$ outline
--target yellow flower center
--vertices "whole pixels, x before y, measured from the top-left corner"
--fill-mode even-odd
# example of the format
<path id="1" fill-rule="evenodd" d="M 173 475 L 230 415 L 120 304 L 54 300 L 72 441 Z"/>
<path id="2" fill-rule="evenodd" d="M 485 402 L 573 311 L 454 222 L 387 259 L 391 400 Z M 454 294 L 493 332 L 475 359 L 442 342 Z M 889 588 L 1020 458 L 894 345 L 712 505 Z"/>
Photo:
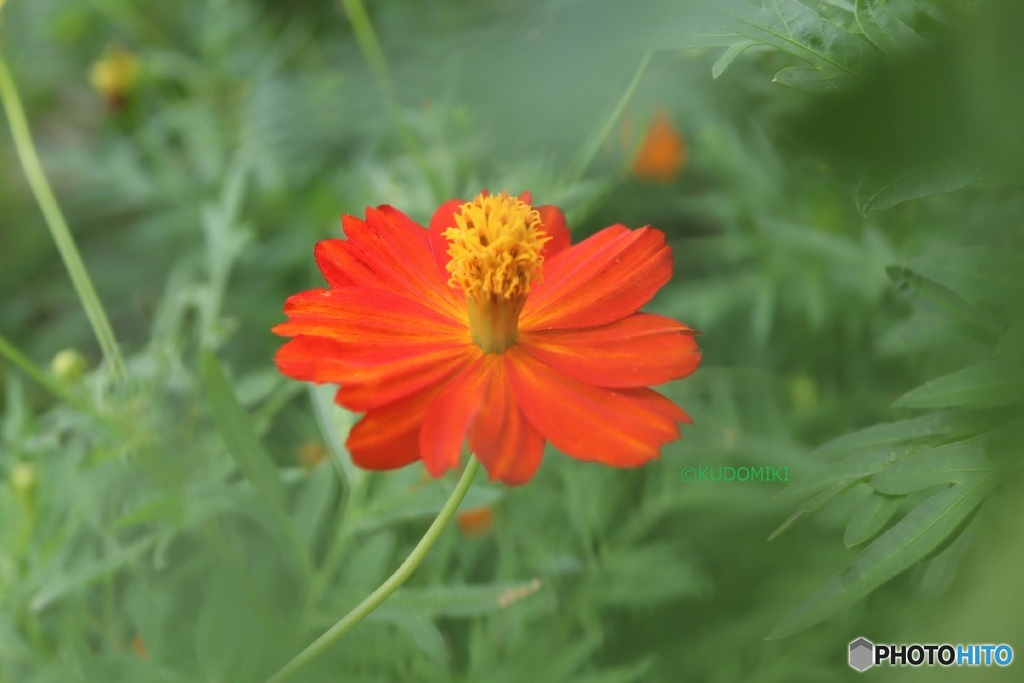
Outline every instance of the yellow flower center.
<path id="1" fill-rule="evenodd" d="M 532 283 L 540 279 L 542 262 L 541 250 L 550 237 L 543 231 L 539 212 L 526 203 L 505 193 L 498 195 L 479 195 L 472 201 L 463 205 L 454 217 L 455 225 L 445 230 L 444 236 L 449 242 L 448 254 L 451 258 L 446 268 L 450 273 L 449 286 L 462 288 L 466 297 L 473 341 L 487 353 L 500 353 L 516 342 L 519 317 Z"/>

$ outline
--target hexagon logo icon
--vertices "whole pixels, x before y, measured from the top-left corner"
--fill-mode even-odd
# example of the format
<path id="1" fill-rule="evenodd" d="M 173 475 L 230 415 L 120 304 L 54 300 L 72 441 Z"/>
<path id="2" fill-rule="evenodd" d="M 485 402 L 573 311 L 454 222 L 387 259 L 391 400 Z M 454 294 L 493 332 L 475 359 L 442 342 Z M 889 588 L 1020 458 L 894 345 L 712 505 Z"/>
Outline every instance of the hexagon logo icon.
<path id="1" fill-rule="evenodd" d="M 873 656 L 873 651 L 874 647 L 873 643 L 862 637 L 860 637 L 849 644 L 849 665 L 858 671 L 862 672 L 874 665 Z"/>

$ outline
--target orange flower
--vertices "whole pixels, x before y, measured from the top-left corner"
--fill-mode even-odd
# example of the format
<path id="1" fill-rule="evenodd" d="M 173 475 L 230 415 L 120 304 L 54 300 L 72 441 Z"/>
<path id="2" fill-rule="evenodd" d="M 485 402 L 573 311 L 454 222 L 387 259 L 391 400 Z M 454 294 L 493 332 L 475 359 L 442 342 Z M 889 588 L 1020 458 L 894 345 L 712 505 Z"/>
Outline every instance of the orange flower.
<path id="1" fill-rule="evenodd" d="M 632 169 L 635 176 L 643 180 L 654 180 L 662 182 L 671 182 L 685 166 L 687 151 L 685 139 L 675 129 L 671 119 L 666 111 L 662 109 L 655 113 L 633 162 Z"/>
<path id="2" fill-rule="evenodd" d="M 459 529 L 462 534 L 467 537 L 471 537 L 480 536 L 490 532 L 493 527 L 493 509 L 488 506 L 484 506 L 463 511 L 458 513 L 457 518 Z"/>
<path id="3" fill-rule="evenodd" d="M 139 635 L 135 635 L 132 639 L 131 644 L 134 651 L 139 658 L 144 661 L 149 659 L 147 650 L 143 640 Z"/>
<path id="4" fill-rule="evenodd" d="M 547 440 L 571 457 L 621 467 L 636 466 L 658 456 L 663 445 L 680 437 L 678 422 L 692 423 L 684 411 L 648 386 L 689 376 L 699 364 L 700 354 L 691 328 L 666 317 L 638 312 L 671 277 L 673 257 L 662 232 L 649 227 L 632 230 L 616 224 L 573 246 L 562 212 L 554 206 L 530 206 L 531 196 L 490 195 L 485 192 L 468 203 L 454 199 L 439 207 L 426 230 L 389 205 L 367 210 L 366 221 L 347 215 L 341 221 L 348 240 L 328 239 L 317 244 L 313 254 L 330 288 L 305 291 L 288 298 L 283 310 L 290 320 L 273 328 L 276 333 L 294 338 L 282 346 L 275 359 L 283 374 L 304 381 L 340 384 L 335 400 L 345 408 L 366 413 L 349 435 L 347 446 L 356 465 L 375 470 L 398 468 L 420 460 L 435 478 L 459 464 L 464 441 L 494 479 L 513 486 L 527 482 L 538 469 Z"/>

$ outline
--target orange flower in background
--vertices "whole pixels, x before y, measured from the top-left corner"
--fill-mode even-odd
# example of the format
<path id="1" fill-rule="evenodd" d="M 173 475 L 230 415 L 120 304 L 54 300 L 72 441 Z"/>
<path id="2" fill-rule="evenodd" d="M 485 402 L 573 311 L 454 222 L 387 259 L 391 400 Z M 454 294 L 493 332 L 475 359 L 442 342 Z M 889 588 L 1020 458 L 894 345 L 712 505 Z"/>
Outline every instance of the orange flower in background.
<path id="1" fill-rule="evenodd" d="M 661 109 L 654 114 L 632 164 L 633 175 L 642 180 L 653 180 L 667 183 L 675 179 L 684 167 L 687 157 L 686 140 L 677 132 L 667 111 Z"/>
<path id="2" fill-rule="evenodd" d="M 135 635 L 132 639 L 131 644 L 133 650 L 140 659 L 145 661 L 149 659 L 147 650 L 143 640 L 139 635 Z"/>
<path id="3" fill-rule="evenodd" d="M 458 513 L 457 518 L 459 529 L 463 536 L 470 537 L 482 536 L 490 532 L 493 528 L 493 521 L 494 517 L 492 508 L 488 506 L 484 506 L 463 511 Z"/>
<path id="4" fill-rule="evenodd" d="M 454 199 L 439 207 L 426 230 L 390 205 L 366 210 L 366 220 L 344 215 L 342 225 L 348 240 L 328 239 L 317 244 L 313 254 L 330 288 L 305 291 L 288 298 L 283 310 L 290 319 L 273 330 L 291 338 L 274 358 L 283 374 L 303 381 L 340 384 L 335 400 L 347 409 L 366 413 L 349 435 L 347 446 L 356 465 L 375 470 L 398 468 L 420 460 L 434 478 L 459 464 L 465 441 L 492 478 L 513 486 L 529 481 L 538 469 L 547 440 L 570 457 L 622 467 L 636 466 L 659 456 L 661 446 L 680 437 L 679 422 L 692 423 L 684 411 L 648 386 L 683 378 L 695 370 L 701 358 L 692 329 L 670 318 L 638 312 L 670 278 L 674 259 L 661 231 L 648 227 L 632 230 L 616 224 L 573 246 L 562 212 L 552 205 L 532 207 L 530 195 L 483 194 L 468 203 Z"/>

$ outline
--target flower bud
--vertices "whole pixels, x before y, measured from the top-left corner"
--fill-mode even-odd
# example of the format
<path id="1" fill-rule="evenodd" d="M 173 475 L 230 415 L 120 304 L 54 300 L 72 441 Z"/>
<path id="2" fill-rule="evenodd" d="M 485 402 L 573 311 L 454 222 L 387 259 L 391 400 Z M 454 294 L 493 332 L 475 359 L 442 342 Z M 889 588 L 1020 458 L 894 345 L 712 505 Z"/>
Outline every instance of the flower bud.
<path id="1" fill-rule="evenodd" d="M 15 494 L 19 497 L 27 497 L 32 495 L 38 484 L 38 479 L 35 467 L 29 463 L 18 463 L 14 467 L 11 473 L 10 480 L 11 486 Z"/>
<path id="2" fill-rule="evenodd" d="M 59 379 L 65 382 L 76 382 L 82 379 L 87 369 L 88 365 L 84 356 L 78 351 L 74 349 L 64 349 L 56 354 L 53 358 L 50 365 L 51 373 Z"/>
<path id="3" fill-rule="evenodd" d="M 90 71 L 89 78 L 90 84 L 104 99 L 110 109 L 118 109 L 122 107 L 133 90 L 138 79 L 139 71 L 138 61 L 132 52 L 122 48 L 115 48 L 108 51 L 101 59 L 94 63 Z"/>
<path id="4" fill-rule="evenodd" d="M 309 470 L 313 469 L 328 457 L 328 452 L 326 446 L 319 442 L 307 442 L 300 447 L 297 455 L 297 459 L 304 469 Z"/>

